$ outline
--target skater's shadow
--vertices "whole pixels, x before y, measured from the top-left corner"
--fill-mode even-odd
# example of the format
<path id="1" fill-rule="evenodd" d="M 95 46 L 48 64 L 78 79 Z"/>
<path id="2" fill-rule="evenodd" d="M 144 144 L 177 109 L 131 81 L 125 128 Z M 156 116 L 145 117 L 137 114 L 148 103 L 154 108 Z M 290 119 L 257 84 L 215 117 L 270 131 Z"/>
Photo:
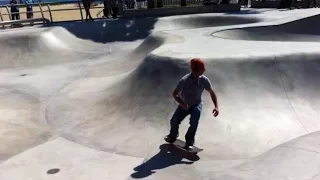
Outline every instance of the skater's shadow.
<path id="1" fill-rule="evenodd" d="M 154 170 L 163 169 L 173 165 L 182 164 L 191 164 L 194 162 L 190 161 L 183 161 L 183 157 L 178 156 L 170 153 L 168 150 L 169 144 L 163 144 L 158 148 L 160 148 L 160 152 L 155 155 L 147 161 L 140 165 L 134 168 L 135 172 L 130 176 L 133 178 L 144 178 L 151 175 L 156 172 L 152 171 Z M 195 161 L 199 159 L 197 159 L 192 160 Z"/>

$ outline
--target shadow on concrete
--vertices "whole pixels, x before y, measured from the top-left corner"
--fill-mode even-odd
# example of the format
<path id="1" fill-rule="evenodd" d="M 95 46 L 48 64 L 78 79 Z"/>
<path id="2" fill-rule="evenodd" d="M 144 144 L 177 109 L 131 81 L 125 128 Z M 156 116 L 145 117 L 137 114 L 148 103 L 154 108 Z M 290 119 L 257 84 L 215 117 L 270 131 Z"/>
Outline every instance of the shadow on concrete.
<path id="1" fill-rule="evenodd" d="M 56 26 L 57 27 L 62 27 L 64 28 L 77 37 L 82 39 L 89 40 L 99 43 L 107 43 L 119 41 L 124 41 L 128 42 L 129 41 L 142 40 L 146 38 L 150 34 L 154 28 L 154 26 L 158 19 L 156 18 L 141 18 L 139 19 L 122 19 L 98 20 L 85 22 L 77 21 L 73 22 L 69 22 L 53 23 L 52 27 Z"/>
<path id="2" fill-rule="evenodd" d="M 161 19 L 158 17 L 146 17 L 122 19 L 103 19 L 92 21 L 85 22 L 77 21 L 67 22 L 53 23 L 52 26 L 55 27 L 61 27 L 65 29 L 74 35 L 78 38 L 82 39 L 89 40 L 99 43 L 124 42 L 128 42 L 138 40 L 143 40 L 149 36 L 153 31 L 175 30 L 182 29 L 198 28 L 211 27 L 223 26 L 239 24 L 246 24 L 259 22 L 262 20 L 256 17 L 236 16 L 224 16 L 212 14 L 198 14 L 196 15 L 191 15 L 177 16 L 180 18 L 167 18 Z"/>
<path id="3" fill-rule="evenodd" d="M 157 170 L 166 168 L 174 165 L 181 164 L 193 164 L 193 162 L 187 161 L 183 161 L 183 157 L 179 157 L 168 152 L 169 144 L 163 144 L 158 148 L 160 148 L 160 152 L 155 155 L 147 161 L 140 165 L 134 168 L 135 172 L 132 174 L 131 175 L 132 178 L 144 178 L 151 175 L 156 172 L 153 170 Z"/>

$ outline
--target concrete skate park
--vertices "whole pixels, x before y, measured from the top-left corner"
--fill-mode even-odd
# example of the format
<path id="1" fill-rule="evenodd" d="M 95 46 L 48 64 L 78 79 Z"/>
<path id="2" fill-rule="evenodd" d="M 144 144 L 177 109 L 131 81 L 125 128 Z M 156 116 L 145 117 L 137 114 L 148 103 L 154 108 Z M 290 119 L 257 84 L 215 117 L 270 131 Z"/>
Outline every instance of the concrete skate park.
<path id="1" fill-rule="evenodd" d="M 320 8 L 287 10 L 279 9 L 252 9 L 248 8 L 236 13 L 214 13 L 142 18 L 107 20 L 99 20 L 92 22 L 78 22 L 58 23 L 48 27 L 32 27 L 4 30 L 0 32 L 0 135 L 0 180 L 39 180 L 52 179 L 67 180 L 71 179 L 84 180 L 168 179 L 261 180 L 313 180 L 320 179 L 320 85 L 319 81 L 320 71 Z M 218 98 L 220 113 L 218 117 L 211 115 L 214 106 L 207 91 L 203 93 L 203 110 L 196 137 L 196 146 L 205 149 L 198 154 L 198 159 L 191 161 L 168 152 L 166 143 L 163 138 L 167 135 L 170 127 L 169 121 L 176 107 L 171 94 L 180 78 L 189 72 L 189 60 L 194 57 L 199 57 L 206 62 L 206 74 L 210 79 Z M 184 140 L 184 136 L 189 124 L 189 116 L 180 125 L 180 139 Z"/>

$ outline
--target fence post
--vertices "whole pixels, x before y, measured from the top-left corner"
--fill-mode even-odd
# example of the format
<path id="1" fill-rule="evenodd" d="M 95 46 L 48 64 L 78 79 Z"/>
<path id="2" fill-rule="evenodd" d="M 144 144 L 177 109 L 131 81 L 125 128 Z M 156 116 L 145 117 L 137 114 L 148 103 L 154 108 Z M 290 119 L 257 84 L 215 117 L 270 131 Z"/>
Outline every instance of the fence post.
<path id="1" fill-rule="evenodd" d="M 155 8 L 156 4 L 155 0 L 147 0 L 147 3 L 148 9 L 152 9 Z"/>
<path id="2" fill-rule="evenodd" d="M 39 3 L 39 8 L 41 12 L 42 18 L 44 19 L 44 16 L 42 8 L 41 3 Z M 43 25 L 45 23 L 45 19 L 44 21 L 43 19 Z"/>
<path id="3" fill-rule="evenodd" d="M 51 10 L 49 4 L 47 4 L 48 9 L 50 18 L 50 21 L 53 22 L 53 20 Z"/>
<path id="4" fill-rule="evenodd" d="M 82 9 L 80 1 L 77 2 L 79 7 L 81 18 L 82 22 L 83 20 L 83 16 Z"/>
<path id="5" fill-rule="evenodd" d="M 1 9 L 0 9 L 0 17 L 2 22 L 3 21 L 2 13 L 1 13 Z M 1 7 L 0 7 L 1 8 Z"/>
<path id="6" fill-rule="evenodd" d="M 180 0 L 180 6 L 186 6 L 187 4 L 186 0 Z"/>
<path id="7" fill-rule="evenodd" d="M 8 6 L 5 6 L 6 9 L 8 13 L 9 19 L 10 20 L 12 20 L 11 14 L 9 10 Z"/>
<path id="8" fill-rule="evenodd" d="M 38 4 L 39 6 L 39 10 L 40 8 L 42 18 L 44 18 L 42 7 L 40 3 Z"/>
<path id="9" fill-rule="evenodd" d="M 163 0 L 157 0 L 157 7 L 159 8 L 163 7 Z"/>
<path id="10" fill-rule="evenodd" d="M 2 12 L 1 14 L 1 9 L 2 5 L 0 8 L 0 15 L 1 21 L 3 21 Z M 4 25 L 3 24 L 2 28 L 5 29 Z"/>

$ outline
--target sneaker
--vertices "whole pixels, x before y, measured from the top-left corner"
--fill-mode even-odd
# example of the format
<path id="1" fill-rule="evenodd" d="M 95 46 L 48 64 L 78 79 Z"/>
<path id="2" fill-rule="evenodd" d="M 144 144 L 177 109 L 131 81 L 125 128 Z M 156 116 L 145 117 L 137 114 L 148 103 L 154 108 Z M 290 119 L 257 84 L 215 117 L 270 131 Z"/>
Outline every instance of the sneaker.
<path id="1" fill-rule="evenodd" d="M 193 150 L 194 148 L 194 141 L 186 141 L 185 147 L 184 148 L 189 151 Z"/>
<path id="2" fill-rule="evenodd" d="M 176 141 L 176 138 L 171 138 L 168 134 L 165 138 L 165 141 L 172 144 L 173 143 Z"/>
<path id="3" fill-rule="evenodd" d="M 194 148 L 194 146 L 192 145 L 186 145 L 184 148 L 188 151 L 192 151 Z"/>

